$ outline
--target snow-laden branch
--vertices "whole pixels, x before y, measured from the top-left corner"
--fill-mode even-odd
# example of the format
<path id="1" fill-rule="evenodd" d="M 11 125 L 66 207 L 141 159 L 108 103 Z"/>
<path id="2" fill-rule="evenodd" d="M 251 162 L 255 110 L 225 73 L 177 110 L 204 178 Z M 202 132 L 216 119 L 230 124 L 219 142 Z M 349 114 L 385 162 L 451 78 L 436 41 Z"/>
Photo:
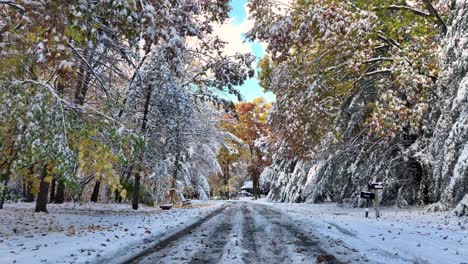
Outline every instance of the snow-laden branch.
<path id="1" fill-rule="evenodd" d="M 104 118 L 109 121 L 113 122 L 122 126 L 125 127 L 125 126 L 116 120 L 112 117 L 92 107 L 88 107 L 76 104 L 76 103 L 69 102 L 69 101 L 61 97 L 57 92 L 50 84 L 34 80 L 28 79 L 26 80 L 18 80 L 14 81 L 14 84 L 20 84 L 18 85 L 29 84 L 33 84 L 44 88 L 51 93 L 52 96 L 63 105 L 74 110 L 77 110 L 85 112 L 91 112 Z"/>
<path id="2" fill-rule="evenodd" d="M 393 61 L 396 59 L 392 57 L 377 57 L 379 58 L 374 58 L 364 61 L 364 63 L 370 63 L 382 61 Z"/>
<path id="3" fill-rule="evenodd" d="M 390 6 L 385 6 L 377 7 L 373 8 L 373 11 L 384 10 L 390 10 L 405 11 L 409 11 L 415 14 L 420 16 L 427 17 L 431 16 L 431 14 L 425 12 L 414 8 L 409 6 L 401 5 L 388 5 Z"/>
<path id="4" fill-rule="evenodd" d="M 370 72 L 365 73 L 364 76 L 371 76 L 381 74 L 389 74 L 393 72 L 393 69 L 380 69 L 382 70 L 378 70 Z"/>
<path id="5" fill-rule="evenodd" d="M 384 10 L 409 11 L 416 15 L 424 17 L 434 17 L 436 18 L 436 22 L 439 26 L 441 29 L 443 36 L 447 31 L 447 26 L 432 4 L 430 0 L 423 0 L 429 13 L 427 13 L 421 10 L 419 10 L 413 7 L 404 5 L 392 5 L 386 6 L 376 7 L 372 9 L 373 11 Z"/>
<path id="6" fill-rule="evenodd" d="M 18 9 L 21 14 L 24 14 L 25 10 L 24 7 L 19 4 L 15 3 L 14 1 L 10 1 L 0 0 L 0 4 L 9 5 L 17 9 Z"/>
<path id="7" fill-rule="evenodd" d="M 400 45 L 397 41 L 390 37 L 385 36 L 385 34 L 381 31 L 380 30 L 376 32 L 379 34 L 377 35 L 378 39 L 379 39 L 397 48 L 401 50 Z"/>
<path id="8" fill-rule="evenodd" d="M 436 18 L 437 23 L 441 29 L 442 35 L 445 35 L 448 29 L 447 26 L 432 4 L 431 1 L 432 0 L 423 0 L 424 4 L 425 2 L 426 7 L 431 15 L 432 16 Z"/>

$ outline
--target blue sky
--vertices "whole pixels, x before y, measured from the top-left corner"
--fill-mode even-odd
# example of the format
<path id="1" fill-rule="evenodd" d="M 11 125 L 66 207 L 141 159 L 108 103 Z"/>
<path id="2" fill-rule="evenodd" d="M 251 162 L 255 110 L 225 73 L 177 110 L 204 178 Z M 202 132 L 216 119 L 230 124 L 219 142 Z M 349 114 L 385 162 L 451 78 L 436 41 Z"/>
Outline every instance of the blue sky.
<path id="1" fill-rule="evenodd" d="M 264 92 L 263 88 L 259 85 L 257 77 L 255 77 L 246 81 L 243 85 L 238 87 L 241 93 L 244 97 L 245 101 L 252 101 L 254 98 L 262 96 L 268 101 L 275 101 L 275 95 L 271 92 Z M 248 19 L 248 15 L 245 7 L 246 3 L 246 0 L 231 0 L 230 4 L 232 8 L 230 14 L 229 14 L 231 19 L 230 22 L 232 26 L 240 28 Z M 250 52 L 257 57 L 257 61 L 265 55 L 265 51 L 263 47 L 259 43 L 255 42 L 249 42 Z M 243 33 L 239 33 L 238 38 L 243 41 L 245 38 Z"/>

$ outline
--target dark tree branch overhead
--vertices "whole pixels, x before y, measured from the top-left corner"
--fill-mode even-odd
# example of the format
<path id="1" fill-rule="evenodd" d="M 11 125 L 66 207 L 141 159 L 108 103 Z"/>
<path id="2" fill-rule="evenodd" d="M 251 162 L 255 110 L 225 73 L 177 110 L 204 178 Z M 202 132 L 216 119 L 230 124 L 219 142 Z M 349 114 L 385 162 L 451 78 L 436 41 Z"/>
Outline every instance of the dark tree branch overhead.
<path id="1" fill-rule="evenodd" d="M 22 14 L 26 13 L 25 12 L 25 11 L 24 7 L 18 4 L 13 1 L 10 1 L 0 0 L 0 4 L 9 5 L 17 9 L 18 9 L 18 11 Z"/>
<path id="2" fill-rule="evenodd" d="M 388 37 L 381 31 L 376 32 L 378 33 L 377 38 L 387 43 L 396 48 L 401 49 L 400 47 L 400 43 L 397 42 L 397 41 L 390 37 Z"/>
<path id="3" fill-rule="evenodd" d="M 437 11 L 434 7 L 431 2 L 431 0 L 423 0 L 426 6 L 426 7 L 431 15 L 432 16 L 436 18 L 437 22 L 437 23 L 441 29 L 442 36 L 443 34 L 444 36 L 447 32 L 447 26 Z"/>
<path id="4" fill-rule="evenodd" d="M 384 10 L 408 11 L 416 15 L 424 17 L 432 17 L 436 18 L 436 22 L 439 26 L 441 30 L 442 35 L 445 35 L 447 31 L 447 27 L 445 23 L 437 11 L 434 7 L 431 2 L 431 0 L 423 0 L 427 9 L 429 13 L 427 13 L 423 11 L 409 6 L 403 5 L 393 5 L 377 7 L 373 8 L 373 11 Z"/>
<path id="5" fill-rule="evenodd" d="M 388 10 L 405 11 L 409 11 L 419 16 L 428 17 L 432 15 L 429 13 L 425 13 L 425 12 L 414 8 L 409 6 L 401 5 L 388 5 L 390 6 L 385 6 L 377 7 L 373 8 L 374 11 L 383 10 Z"/>

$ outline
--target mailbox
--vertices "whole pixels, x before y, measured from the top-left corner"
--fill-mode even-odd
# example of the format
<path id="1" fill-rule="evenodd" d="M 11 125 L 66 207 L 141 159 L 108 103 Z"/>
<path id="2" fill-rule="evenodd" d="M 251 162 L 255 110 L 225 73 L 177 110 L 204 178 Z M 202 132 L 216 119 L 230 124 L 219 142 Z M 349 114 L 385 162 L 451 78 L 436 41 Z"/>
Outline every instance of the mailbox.
<path id="1" fill-rule="evenodd" d="M 383 184 L 379 182 L 378 183 L 376 182 L 372 182 L 368 184 L 368 189 L 373 190 L 383 189 Z"/>
<path id="2" fill-rule="evenodd" d="M 370 200 L 375 198 L 375 194 L 371 192 L 361 192 L 360 197 L 364 199 Z"/>

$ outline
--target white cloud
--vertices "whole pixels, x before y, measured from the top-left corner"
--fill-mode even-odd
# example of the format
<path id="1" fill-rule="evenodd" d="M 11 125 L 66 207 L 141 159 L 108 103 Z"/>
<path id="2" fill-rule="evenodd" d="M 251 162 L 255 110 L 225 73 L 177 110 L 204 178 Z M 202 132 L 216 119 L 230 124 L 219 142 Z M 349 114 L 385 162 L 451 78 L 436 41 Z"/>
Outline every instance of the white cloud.
<path id="1" fill-rule="evenodd" d="M 221 40 L 227 42 L 224 53 L 228 55 L 232 55 L 237 52 L 242 53 L 253 53 L 252 47 L 248 43 L 244 42 L 243 34 L 249 31 L 254 25 L 254 20 L 249 18 L 250 11 L 246 3 L 244 6 L 247 16 L 247 18 L 240 24 L 235 24 L 232 19 L 226 23 L 222 25 L 218 25 L 214 26 L 213 35 L 217 35 Z M 289 7 L 292 0 L 277 0 L 278 6 L 279 8 L 278 12 L 284 13 Z M 267 44 L 263 42 L 259 42 L 262 48 L 266 51 Z"/>
<path id="2" fill-rule="evenodd" d="M 243 53 L 247 53 L 252 52 L 250 45 L 243 40 L 242 34 L 246 33 L 253 25 L 253 21 L 249 20 L 245 20 L 242 24 L 236 25 L 231 21 L 222 25 L 215 26 L 213 34 L 218 36 L 222 40 L 226 42 L 225 50 L 224 52 L 228 55 L 232 55 L 238 52 Z"/>
<path id="3" fill-rule="evenodd" d="M 246 19 L 240 24 L 236 25 L 231 18 L 226 24 L 220 25 L 215 26 L 213 34 L 219 36 L 219 38 L 227 43 L 225 47 L 225 53 L 229 55 L 233 55 L 237 52 L 243 53 L 247 53 L 252 52 L 250 45 L 244 41 L 243 35 L 251 29 L 255 21 L 248 19 L 248 14 Z M 244 6 L 247 15 L 249 12 L 247 5 Z"/>

